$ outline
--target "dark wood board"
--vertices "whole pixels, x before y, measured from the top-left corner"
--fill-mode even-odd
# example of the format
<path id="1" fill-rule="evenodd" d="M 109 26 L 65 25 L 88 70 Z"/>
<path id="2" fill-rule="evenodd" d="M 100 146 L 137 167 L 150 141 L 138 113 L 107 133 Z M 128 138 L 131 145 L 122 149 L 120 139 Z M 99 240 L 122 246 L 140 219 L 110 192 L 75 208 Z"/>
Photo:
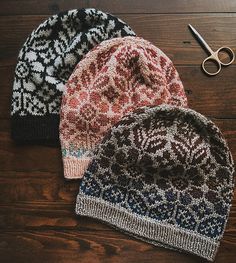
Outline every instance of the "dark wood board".
<path id="1" fill-rule="evenodd" d="M 0 15 L 7 15 L 11 14 L 15 15 L 20 14 L 20 15 L 37 14 L 55 14 L 55 13 L 71 9 L 82 8 L 84 7 L 101 9 L 114 14 L 139 13 L 143 14 L 146 13 L 202 13 L 227 13 L 236 12 L 236 2 L 233 0 L 221 1 L 223 0 L 197 0 L 199 1 L 191 0 L 177 0 L 173 1 L 169 0 L 157 0 L 159 1 L 151 0 L 111 0 L 56 0 L 58 1 L 46 0 L 42 1 L 32 0 L 1 0 L 1 4 Z"/>
<path id="2" fill-rule="evenodd" d="M 223 45 L 228 45 L 236 51 L 236 0 L 211 0 L 207 1 L 179 0 L 172 1 L 168 0 L 113 0 L 66 0 L 0 0 L 0 163 L 0 262 L 7 263 L 43 262 L 118 263 L 179 263 L 198 263 L 206 261 L 194 256 L 156 247 L 134 239 L 98 221 L 84 217 L 75 216 L 74 207 L 75 200 L 79 187 L 79 181 L 66 181 L 63 176 L 60 148 L 40 146 L 20 146 L 11 141 L 9 115 L 14 70 L 18 53 L 28 34 L 51 14 L 74 8 L 93 7 L 115 14 L 125 21 L 135 30 L 137 34 L 152 42 L 167 54 L 173 61 L 182 79 L 189 102 L 189 106 L 212 119 L 221 129 L 236 161 L 236 64 L 222 70 L 221 74 L 215 77 L 208 77 L 202 73 L 200 65 L 206 55 L 187 28 L 188 23 L 195 25 L 212 47 L 216 49 Z M 222 263 L 234 263 L 236 256 L 236 194 L 225 233 L 215 262 Z"/>
<path id="3" fill-rule="evenodd" d="M 150 41 L 166 53 L 173 61 L 177 65 L 199 65 L 206 56 L 206 54 L 192 35 L 188 28 L 188 23 L 195 25 L 208 42 L 212 49 L 216 49 L 223 45 L 230 44 L 231 48 L 236 49 L 236 27 L 230 25 L 236 24 L 236 13 L 224 14 L 220 13 L 198 14 L 120 14 L 119 17 L 129 24 L 137 34 Z M 0 46 L 0 66 L 11 65 L 15 65 L 15 63 L 19 50 L 25 41 L 27 36 L 42 22 L 47 19 L 48 15 L 10 15 L 8 16 L 0 16 L 0 33 L 1 37 Z"/>

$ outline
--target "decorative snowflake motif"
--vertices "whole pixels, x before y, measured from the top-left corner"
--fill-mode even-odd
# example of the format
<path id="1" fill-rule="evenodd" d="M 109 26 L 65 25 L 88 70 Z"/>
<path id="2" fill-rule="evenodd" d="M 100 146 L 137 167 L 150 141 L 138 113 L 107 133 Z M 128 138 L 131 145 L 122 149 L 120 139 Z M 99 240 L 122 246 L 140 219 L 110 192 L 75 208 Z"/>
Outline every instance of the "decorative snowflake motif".
<path id="1" fill-rule="evenodd" d="M 39 55 L 43 60 L 44 64 L 50 64 L 55 60 L 56 56 L 56 55 L 52 48 L 48 48 L 46 52 L 47 53 L 40 53 Z"/>
<path id="2" fill-rule="evenodd" d="M 19 54 L 18 63 L 16 68 L 14 85 L 13 90 L 12 109 L 11 114 L 28 115 L 32 115 L 59 114 L 61 101 L 62 92 L 64 92 L 65 84 L 77 64 L 90 49 L 95 46 L 103 40 L 111 38 L 114 36 L 120 37 L 128 35 L 135 35 L 135 33 L 122 21 L 110 15 L 94 9 L 82 9 L 80 10 L 73 10 L 50 17 L 36 29 L 32 33 L 27 39 Z"/>
<path id="3" fill-rule="evenodd" d="M 15 73 L 16 73 L 16 75 L 19 79 L 26 78 L 28 76 L 30 72 L 29 67 L 26 62 L 20 61 L 17 65 Z"/>

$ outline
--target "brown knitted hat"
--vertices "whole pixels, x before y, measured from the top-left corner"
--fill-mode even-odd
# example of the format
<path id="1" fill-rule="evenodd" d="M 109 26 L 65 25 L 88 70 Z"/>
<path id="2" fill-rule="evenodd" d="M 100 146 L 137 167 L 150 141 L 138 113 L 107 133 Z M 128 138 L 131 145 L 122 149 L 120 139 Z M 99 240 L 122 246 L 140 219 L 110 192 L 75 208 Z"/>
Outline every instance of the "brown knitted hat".
<path id="1" fill-rule="evenodd" d="M 136 237 L 153 244 L 192 253 L 210 260 L 214 259 L 227 222 L 234 187 L 233 180 L 234 167 L 232 157 L 227 145 L 221 133 L 214 123 L 193 110 L 165 105 L 151 108 L 145 107 L 125 117 L 110 130 L 96 149 L 93 160 L 83 178 L 77 199 L 76 212 L 80 215 L 88 216 L 99 219 Z"/>

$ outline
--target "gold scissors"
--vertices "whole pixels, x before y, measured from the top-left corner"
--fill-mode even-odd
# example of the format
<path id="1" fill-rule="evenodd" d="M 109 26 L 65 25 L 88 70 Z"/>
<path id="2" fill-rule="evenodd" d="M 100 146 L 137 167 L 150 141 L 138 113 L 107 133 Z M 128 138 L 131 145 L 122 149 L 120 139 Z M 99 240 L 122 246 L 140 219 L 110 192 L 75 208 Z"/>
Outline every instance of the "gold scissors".
<path id="1" fill-rule="evenodd" d="M 211 76 L 216 75 L 221 71 L 221 67 L 223 66 L 227 66 L 233 63 L 234 59 L 235 59 L 235 55 L 232 49 L 226 46 L 224 46 L 220 47 L 217 51 L 214 52 L 202 37 L 197 31 L 194 27 L 189 24 L 189 27 L 197 39 L 208 52 L 211 55 L 205 59 L 202 63 L 202 68 L 206 74 L 211 75 Z M 215 72 L 210 72 L 206 69 L 205 65 L 207 62 L 211 62 L 215 63 L 217 67 L 217 71 Z M 225 63 L 221 60 L 220 56 L 220 52 L 227 54 L 229 61 L 230 62 Z"/>

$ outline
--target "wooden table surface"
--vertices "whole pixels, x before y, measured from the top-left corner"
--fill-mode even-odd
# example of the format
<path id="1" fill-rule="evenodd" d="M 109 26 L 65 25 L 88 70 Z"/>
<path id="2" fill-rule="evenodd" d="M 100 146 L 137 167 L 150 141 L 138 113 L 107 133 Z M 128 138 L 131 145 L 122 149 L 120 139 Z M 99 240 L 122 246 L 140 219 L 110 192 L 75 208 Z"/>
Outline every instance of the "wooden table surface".
<path id="1" fill-rule="evenodd" d="M 188 22 L 197 27 L 214 50 L 223 45 L 228 45 L 236 51 L 236 0 L 174 0 L 119 0 L 82 1 L 70 0 L 1 0 L 0 5 L 0 262 L 78 262 L 87 263 L 100 262 L 123 263 L 178 262 L 185 263 L 206 261 L 191 255 L 184 254 L 153 246 L 136 240 L 92 219 L 77 217 L 74 212 L 75 199 L 79 186 L 78 182 L 68 182 L 63 179 L 61 155 L 60 149 L 40 146 L 16 146 L 10 137 L 10 131 L 9 112 L 14 70 L 18 53 L 28 34 L 44 20 L 50 16 L 64 10 L 85 7 L 93 7 L 113 13 L 128 23 L 138 35 L 152 42 L 161 49 L 172 59 L 182 79 L 189 101 L 190 107 L 212 119 L 223 131 L 236 161 L 236 67 L 235 63 L 229 67 L 223 69 L 221 73 L 214 77 L 208 77 L 201 72 L 200 64 L 206 55 L 187 28 Z M 236 196 L 235 196 L 225 234 L 216 258 L 216 262 L 230 263 L 236 261 Z"/>

